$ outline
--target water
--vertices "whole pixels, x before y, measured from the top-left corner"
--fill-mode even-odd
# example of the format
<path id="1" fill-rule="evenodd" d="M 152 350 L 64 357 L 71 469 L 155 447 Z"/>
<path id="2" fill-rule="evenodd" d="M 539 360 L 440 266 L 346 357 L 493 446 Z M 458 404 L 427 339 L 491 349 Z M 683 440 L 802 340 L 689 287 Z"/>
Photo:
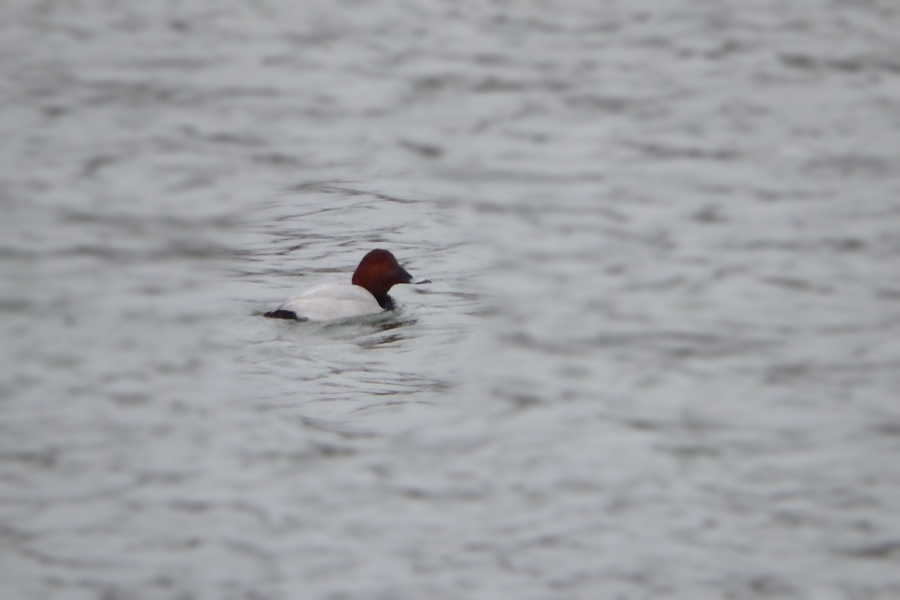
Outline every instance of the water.
<path id="1" fill-rule="evenodd" d="M 900 597 L 900 284 L 900 10 L 891 2 L 390 2 L 30 2 L 9 0 L 0 7 L 0 169 L 2 298 L 0 306 L 0 598 L 76 599 L 760 598 L 859 599 Z M 385 246 L 432 286 L 398 287 L 399 313 L 350 324 L 324 325 L 271 321 L 258 316 L 297 289 L 347 276 L 364 251 Z"/>

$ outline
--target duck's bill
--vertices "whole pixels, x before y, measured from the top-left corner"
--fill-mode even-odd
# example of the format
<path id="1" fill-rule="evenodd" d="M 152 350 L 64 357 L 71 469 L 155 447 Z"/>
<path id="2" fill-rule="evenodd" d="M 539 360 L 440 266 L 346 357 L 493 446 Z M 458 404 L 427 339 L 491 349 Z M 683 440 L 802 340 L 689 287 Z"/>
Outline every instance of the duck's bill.
<path id="1" fill-rule="evenodd" d="M 433 282 L 429 279 L 422 279 L 414 281 L 412 283 L 417 285 L 422 284 L 430 284 Z"/>

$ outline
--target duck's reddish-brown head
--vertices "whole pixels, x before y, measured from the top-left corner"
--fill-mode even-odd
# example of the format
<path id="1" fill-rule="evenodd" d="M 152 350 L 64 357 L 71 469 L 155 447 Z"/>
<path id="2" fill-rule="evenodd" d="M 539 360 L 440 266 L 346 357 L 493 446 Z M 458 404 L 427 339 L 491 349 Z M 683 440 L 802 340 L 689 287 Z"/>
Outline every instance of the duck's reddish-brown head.
<path id="1" fill-rule="evenodd" d="M 376 299 L 383 308 L 389 309 L 394 306 L 387 292 L 396 284 L 407 284 L 412 281 L 412 277 L 397 261 L 391 252 L 381 249 L 369 251 L 359 264 L 352 277 L 352 284 L 360 286 L 368 290 Z"/>

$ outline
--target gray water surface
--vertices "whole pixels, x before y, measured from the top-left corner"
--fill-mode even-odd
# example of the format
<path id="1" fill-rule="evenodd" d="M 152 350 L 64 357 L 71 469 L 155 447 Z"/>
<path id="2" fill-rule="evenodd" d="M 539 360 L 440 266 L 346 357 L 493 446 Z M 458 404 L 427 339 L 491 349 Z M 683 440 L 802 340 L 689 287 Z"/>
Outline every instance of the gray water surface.
<path id="1" fill-rule="evenodd" d="M 461 2 L 232 0 L 171 2 L 9 0 L 0 4 L 0 453 L 0 599 L 205 599 L 892 599 L 900 597 L 900 11 L 895 1 L 660 1 Z M 259 316 L 296 291 L 323 281 L 346 281 L 362 254 L 383 246 L 432 285 L 395 287 L 399 311 L 344 324 L 290 323 Z"/>

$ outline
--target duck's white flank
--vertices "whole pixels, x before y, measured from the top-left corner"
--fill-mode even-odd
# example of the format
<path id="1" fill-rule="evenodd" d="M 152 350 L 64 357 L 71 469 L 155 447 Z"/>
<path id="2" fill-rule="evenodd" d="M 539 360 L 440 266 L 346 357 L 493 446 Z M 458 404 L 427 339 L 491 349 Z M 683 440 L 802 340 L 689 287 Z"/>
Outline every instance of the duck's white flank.
<path id="1" fill-rule="evenodd" d="M 298 318 L 314 321 L 324 321 L 378 313 L 384 310 L 369 291 L 360 286 L 350 284 L 328 283 L 313 287 L 303 293 L 288 299 L 278 309 L 293 312 Z"/>

